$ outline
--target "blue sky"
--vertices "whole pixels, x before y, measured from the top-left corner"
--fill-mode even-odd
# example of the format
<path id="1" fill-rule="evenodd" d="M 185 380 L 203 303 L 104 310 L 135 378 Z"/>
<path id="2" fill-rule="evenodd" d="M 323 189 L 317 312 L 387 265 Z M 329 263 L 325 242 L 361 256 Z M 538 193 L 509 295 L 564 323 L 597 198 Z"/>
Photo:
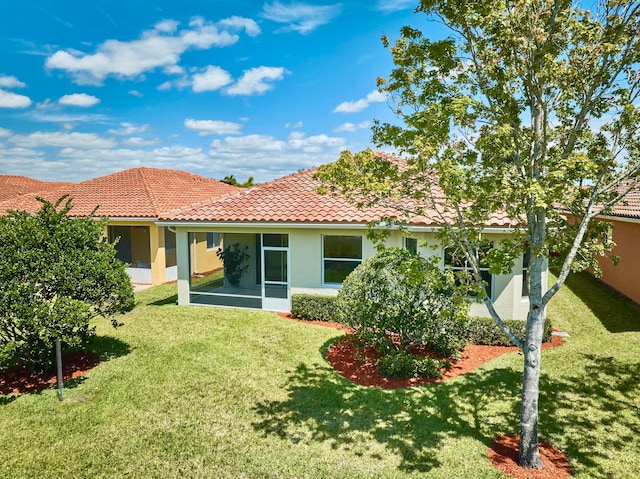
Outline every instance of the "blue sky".
<path id="1" fill-rule="evenodd" d="M 31 0 L 4 3 L 0 26 L 0 174 L 23 175 L 45 180 L 79 181 L 137 166 L 181 169 L 217 179 L 232 174 L 241 181 L 250 176 L 261 182 L 336 159 L 342 149 L 358 150 L 371 146 L 370 124 L 374 118 L 393 122 L 392 110 L 375 88 L 376 77 L 389 75 L 392 65 L 389 51 L 381 46 L 382 33 L 395 40 L 402 25 L 430 28 L 422 15 L 412 13 L 417 0 L 363 0 L 338 3 L 318 2 L 219 0 L 144 1 L 140 0 L 66 0 L 62 1 Z"/>

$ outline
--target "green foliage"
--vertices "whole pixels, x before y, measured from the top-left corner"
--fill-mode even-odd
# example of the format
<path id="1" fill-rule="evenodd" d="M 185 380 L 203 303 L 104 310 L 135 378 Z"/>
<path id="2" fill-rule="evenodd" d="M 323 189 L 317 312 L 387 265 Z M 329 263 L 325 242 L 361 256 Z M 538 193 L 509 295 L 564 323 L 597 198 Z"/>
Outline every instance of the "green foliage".
<path id="1" fill-rule="evenodd" d="M 381 375 L 390 378 L 406 379 L 414 377 L 431 378 L 436 379 L 442 376 L 442 368 L 450 363 L 426 356 L 416 356 L 404 351 L 400 350 L 391 352 L 381 357 L 377 362 L 378 369 Z"/>
<path id="2" fill-rule="evenodd" d="M 222 179 L 220 181 L 229 185 L 238 187 L 242 188 L 246 188 L 251 187 L 255 185 L 254 181 L 254 177 L 250 176 L 245 182 L 241 183 L 238 182 L 234 175 L 229 175 L 227 176 L 226 176 Z"/>
<path id="3" fill-rule="evenodd" d="M 324 296 L 301 294 L 293 294 L 291 300 L 291 314 L 296 318 L 314 321 L 336 321 L 336 296 Z"/>
<path id="4" fill-rule="evenodd" d="M 13 211 L 0 218 L 0 243 L 3 253 L 0 259 L 0 353 L 6 364 L 22 361 L 33 367 L 45 368 L 52 359 L 54 339 L 59 338 L 67 347 L 78 346 L 94 331 L 89 325 L 90 318 L 101 316 L 111 319 L 112 325 L 117 326 L 116 314 L 130 311 L 134 306 L 133 289 L 123 263 L 116 258 L 114 246 L 102 237 L 105 222 L 96 222 L 89 217 L 68 217 L 72 204 L 63 197 L 54 204 L 44 200 L 41 209 L 35 214 Z"/>
<path id="5" fill-rule="evenodd" d="M 217 251 L 216 254 L 223 263 L 224 267 L 224 275 L 231 285 L 238 286 L 242 277 L 247 271 L 249 268 L 249 264 L 245 264 L 249 257 L 248 246 L 241 247 L 240 243 L 235 243 Z"/>
<path id="6" fill-rule="evenodd" d="M 513 343 L 491 318 L 472 317 L 460 323 L 462 331 L 462 335 L 470 343 L 474 344 L 498 346 L 512 346 Z M 505 320 L 506 324 L 513 333 L 520 339 L 524 339 L 526 335 L 526 321 L 514 320 Z M 543 342 L 547 342 L 551 340 L 552 327 L 549 319 L 545 320 L 543 335 Z"/>
<path id="7" fill-rule="evenodd" d="M 363 262 L 346 278 L 336 300 L 337 314 L 340 322 L 349 326 L 362 341 L 375 346 L 378 350 L 387 352 L 396 349 L 407 350 L 414 345 L 430 343 L 445 328 L 466 315 L 468 300 L 450 271 L 442 270 L 433 262 L 399 248 L 380 249 L 377 254 Z M 452 345 L 453 341 L 446 344 Z"/>

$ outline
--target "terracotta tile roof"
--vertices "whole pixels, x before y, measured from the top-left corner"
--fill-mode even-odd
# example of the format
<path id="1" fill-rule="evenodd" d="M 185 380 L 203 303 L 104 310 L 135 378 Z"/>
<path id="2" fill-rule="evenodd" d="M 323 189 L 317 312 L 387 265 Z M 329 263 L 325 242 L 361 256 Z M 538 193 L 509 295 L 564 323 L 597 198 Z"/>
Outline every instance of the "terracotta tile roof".
<path id="1" fill-rule="evenodd" d="M 614 206 L 612 216 L 622 217 L 627 218 L 640 219 L 640 183 L 628 193 L 624 201 Z"/>
<path id="2" fill-rule="evenodd" d="M 26 195 L 0 203 L 0 211 L 4 212 L 11 209 L 33 212 L 39 209 L 40 205 L 35 196 L 40 196 L 50 201 L 55 201 L 63 195 L 68 194 L 73 200 L 74 207 L 70 212 L 75 215 L 88 215 L 98 206 L 97 216 L 132 218 L 157 218 L 160 212 L 177 208 L 221 195 L 235 192 L 237 188 L 221 182 L 183 171 L 141 167 L 123 171 L 48 191 L 43 193 Z"/>
<path id="3" fill-rule="evenodd" d="M 73 183 L 57 182 L 50 182 L 42 181 L 23 176 L 9 175 L 0 175 L 0 202 L 6 201 L 20 196 L 32 193 L 41 192 L 68 186 Z"/>
<path id="4" fill-rule="evenodd" d="M 321 182 L 312 179 L 317 167 L 271 181 L 234 194 L 163 213 L 159 219 L 174 221 L 220 222 L 293 223 L 350 224 L 363 224 L 397 213 L 394 209 L 382 207 L 369 208 L 361 210 L 347 201 L 344 197 L 337 195 L 320 195 L 315 191 Z M 515 225 L 505 214 L 499 213 L 493 216 L 487 226 L 507 227 Z M 409 224 L 416 226 L 436 226 L 435 222 L 425 217 L 417 216 L 412 218 Z"/>

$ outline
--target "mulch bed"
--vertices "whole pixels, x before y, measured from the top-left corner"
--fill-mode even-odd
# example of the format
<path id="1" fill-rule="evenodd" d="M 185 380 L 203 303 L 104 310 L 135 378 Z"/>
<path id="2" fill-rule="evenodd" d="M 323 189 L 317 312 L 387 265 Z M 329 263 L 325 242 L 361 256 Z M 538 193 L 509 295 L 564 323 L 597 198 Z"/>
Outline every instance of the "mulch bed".
<path id="1" fill-rule="evenodd" d="M 340 329 L 347 334 L 329 348 L 327 355 L 327 359 L 337 373 L 357 384 L 369 387 L 378 387 L 388 389 L 395 389 L 446 381 L 477 369 L 488 361 L 509 352 L 520 352 L 517 346 L 492 346 L 468 344 L 461 354 L 460 360 L 452 364 L 451 368 L 444 372 L 441 379 L 410 378 L 406 379 L 391 379 L 380 376 L 375 363 L 380 356 L 372 347 L 360 347 L 345 326 L 340 324 L 320 321 L 307 321 L 294 318 L 285 313 L 277 313 L 282 317 L 305 323 Z M 567 456 L 547 442 L 541 441 L 539 445 L 540 455 L 544 465 L 543 469 L 531 469 L 520 467 L 517 462 L 519 436 L 505 435 L 495 439 L 489 449 L 489 459 L 492 465 L 508 476 L 517 479 L 563 479 L 571 477 L 571 469 Z M 552 336 L 552 340 L 542 345 L 543 350 L 561 346 L 565 341 L 561 336 Z"/>
<path id="2" fill-rule="evenodd" d="M 49 371 L 42 373 L 32 374 L 26 366 L 15 366 L 0 372 L 0 394 L 18 394 L 43 390 L 57 385 L 57 378 L 56 371 Z M 90 370 L 97 365 L 100 361 L 98 357 L 95 353 L 88 351 L 75 351 L 64 353 L 62 356 L 64 381 L 85 375 Z"/>
<path id="3" fill-rule="evenodd" d="M 519 466 L 517 462 L 518 458 L 519 436 L 515 435 L 506 435 L 498 437 L 494 440 L 488 452 L 491 464 L 507 476 L 517 479 L 565 479 L 571 477 L 571 467 L 566 455 L 547 442 L 543 441 L 539 441 L 539 453 L 544 465 L 542 469 L 530 469 Z"/>

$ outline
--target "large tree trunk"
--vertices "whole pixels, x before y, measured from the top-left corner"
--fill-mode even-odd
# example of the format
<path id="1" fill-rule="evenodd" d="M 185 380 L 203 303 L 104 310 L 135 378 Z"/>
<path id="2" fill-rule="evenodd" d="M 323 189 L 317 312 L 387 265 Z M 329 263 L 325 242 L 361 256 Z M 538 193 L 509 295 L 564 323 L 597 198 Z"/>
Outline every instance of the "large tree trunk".
<path id="1" fill-rule="evenodd" d="M 526 339 L 523 351 L 524 356 L 523 380 L 521 397 L 520 426 L 519 465 L 528 468 L 542 468 L 543 464 L 540 458 L 538 446 L 538 409 L 541 349 L 544 329 L 545 311 L 542 302 L 542 267 L 544 263 L 543 258 L 539 257 L 532 260 L 530 267 L 531 286 L 530 291 L 530 309 L 528 314 Z"/>

